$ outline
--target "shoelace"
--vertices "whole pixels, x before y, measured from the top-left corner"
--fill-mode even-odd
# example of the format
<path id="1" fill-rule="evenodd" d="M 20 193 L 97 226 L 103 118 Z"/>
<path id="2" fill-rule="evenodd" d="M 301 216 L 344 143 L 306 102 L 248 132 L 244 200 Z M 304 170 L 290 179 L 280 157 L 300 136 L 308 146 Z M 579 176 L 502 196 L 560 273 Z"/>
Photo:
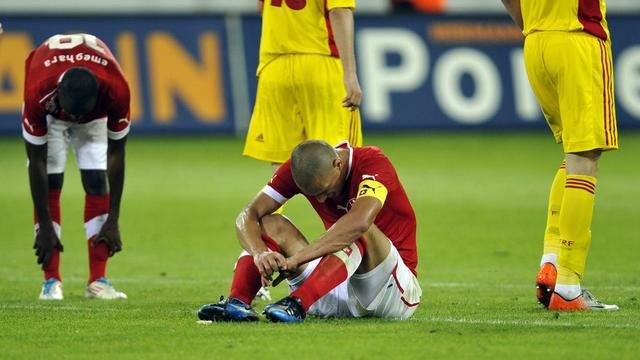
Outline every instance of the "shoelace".
<path id="1" fill-rule="evenodd" d="M 582 294 L 585 300 L 589 306 L 596 307 L 601 307 L 604 305 L 587 290 L 582 290 Z"/>

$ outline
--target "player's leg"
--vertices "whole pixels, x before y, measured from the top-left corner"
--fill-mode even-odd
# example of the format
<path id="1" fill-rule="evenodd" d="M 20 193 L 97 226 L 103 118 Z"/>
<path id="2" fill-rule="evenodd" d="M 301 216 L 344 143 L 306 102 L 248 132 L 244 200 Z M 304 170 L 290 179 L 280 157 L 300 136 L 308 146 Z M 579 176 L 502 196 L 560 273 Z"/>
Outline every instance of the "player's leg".
<path id="1" fill-rule="evenodd" d="M 546 32 L 539 32 L 528 36 L 524 48 L 524 59 L 529 82 L 557 142 L 561 144 L 563 132 L 557 86 L 557 69 L 546 67 L 545 48 L 555 41 L 557 34 Z M 566 167 L 563 162 L 555 175 L 550 189 L 547 219 L 547 224 L 545 230 L 543 252 L 539 271 L 536 277 L 537 300 L 547 307 L 555 285 L 557 272 L 557 259 L 559 251 L 559 217 L 564 191 L 564 185 L 566 178 Z"/>
<path id="2" fill-rule="evenodd" d="M 560 166 L 555 175 L 551 186 L 548 203 L 547 220 L 544 237 L 543 255 L 540 264 L 540 269 L 536 277 L 537 300 L 547 307 L 556 284 L 558 261 L 558 256 L 560 249 L 560 240 L 559 223 L 561 206 L 563 198 L 566 178 L 566 163 L 564 160 Z"/>
<path id="3" fill-rule="evenodd" d="M 294 72 L 301 75 L 296 77 L 295 85 L 297 90 L 295 94 L 298 102 L 305 132 L 306 140 L 323 140 L 331 145 L 335 145 L 342 141 L 347 140 L 353 146 L 362 146 L 362 136 L 360 115 L 359 110 L 350 111 L 351 109 L 342 107 L 342 101 L 346 94 L 344 83 L 342 66 L 340 60 L 332 57 L 308 54 L 295 55 Z"/>
<path id="4" fill-rule="evenodd" d="M 350 304 L 355 317 L 370 316 L 392 319 L 406 319 L 412 316 L 419 305 L 421 299 L 422 291 L 416 276 L 405 264 L 396 248 L 392 245 L 391 241 L 386 239 L 390 246 L 390 251 L 382 262 L 372 269 L 364 273 L 357 272 L 348 281 Z"/>
<path id="5" fill-rule="evenodd" d="M 94 298 L 108 300 L 126 298 L 125 294 L 116 290 L 107 279 L 106 270 L 108 259 L 108 247 L 103 241 L 92 247 L 92 240 L 97 236 L 108 217 L 109 207 L 109 198 L 106 173 L 107 165 L 107 149 L 108 145 L 106 119 L 98 119 L 85 124 L 73 124 L 71 142 L 80 171 L 83 187 L 85 192 L 84 223 L 88 249 L 89 265 L 89 272 L 88 285 L 84 295 L 88 298 Z"/>
<path id="6" fill-rule="evenodd" d="M 60 200 L 64 179 L 64 171 L 66 164 L 68 143 L 67 126 L 64 122 L 54 120 L 49 124 L 47 138 L 47 166 L 49 193 L 49 207 L 54 229 L 58 237 L 61 238 L 61 207 Z M 48 265 L 43 269 L 45 281 L 42 288 L 39 298 L 42 300 L 63 300 L 62 281 L 60 273 L 60 250 L 56 248 L 52 250 L 52 254 Z M 34 210 L 35 232 L 39 229 L 37 217 Z"/>
<path id="7" fill-rule="evenodd" d="M 291 304 L 295 301 L 303 314 L 309 311 L 315 303 L 356 273 L 367 273 L 377 268 L 388 258 L 391 247 L 388 238 L 373 224 L 363 237 L 348 247 L 333 254 L 325 256 L 319 261 L 313 270 L 299 287 L 293 291 L 288 299 L 283 299 L 285 303 Z M 275 313 L 274 321 L 293 321 L 297 320 L 284 316 L 280 320 Z M 390 275 L 392 268 L 380 270 Z M 383 284 L 374 290 L 379 291 Z M 268 308 L 264 310 L 269 315 Z"/>
<path id="8" fill-rule="evenodd" d="M 109 205 L 109 197 L 107 189 L 106 171 L 98 169 L 81 169 L 81 175 L 82 183 L 85 193 L 84 218 L 85 229 L 88 246 L 89 264 L 89 275 L 88 284 L 106 276 L 106 269 L 109 251 L 107 246 L 103 241 L 92 247 L 92 242 L 99 232 L 108 217 Z"/>
<path id="9" fill-rule="evenodd" d="M 268 248 L 272 251 L 279 252 L 288 257 L 296 253 L 301 249 L 308 245 L 308 241 L 292 222 L 283 215 L 274 214 L 261 218 L 262 238 Z M 229 297 L 237 298 L 248 304 L 252 302 L 261 285 L 260 275 L 252 257 L 248 252 L 243 251 L 237 261 L 234 272 L 234 276 Z"/>
<path id="10" fill-rule="evenodd" d="M 592 219 L 597 178 L 598 161 L 603 150 L 612 150 L 617 148 L 613 94 L 613 75 L 610 58 L 610 48 L 607 43 L 592 36 L 581 33 L 572 33 L 556 38 L 547 49 L 546 65 L 557 74 L 557 87 L 563 128 L 562 139 L 565 155 L 567 172 L 559 217 L 560 249 L 558 256 L 558 275 L 553 294 L 550 299 L 549 310 L 573 310 L 606 309 L 612 308 L 599 303 L 588 293 L 584 294 L 581 285 L 591 238 L 590 228 Z"/>
<path id="11" fill-rule="evenodd" d="M 252 257 L 248 252 L 242 251 L 236 263 L 230 292 L 227 298 L 221 297 L 220 303 L 205 305 L 199 309 L 198 315 L 201 320 L 220 321 L 258 321 L 258 314 L 250 307 L 261 286 L 261 277 Z M 269 250 L 281 253 L 286 256 L 291 256 L 308 244 L 307 240 L 291 221 L 282 215 L 274 214 L 262 218 L 260 223 L 262 232 L 262 239 Z M 306 266 L 302 266 L 299 271 L 303 272 Z M 291 274 L 296 277 L 299 274 Z"/>

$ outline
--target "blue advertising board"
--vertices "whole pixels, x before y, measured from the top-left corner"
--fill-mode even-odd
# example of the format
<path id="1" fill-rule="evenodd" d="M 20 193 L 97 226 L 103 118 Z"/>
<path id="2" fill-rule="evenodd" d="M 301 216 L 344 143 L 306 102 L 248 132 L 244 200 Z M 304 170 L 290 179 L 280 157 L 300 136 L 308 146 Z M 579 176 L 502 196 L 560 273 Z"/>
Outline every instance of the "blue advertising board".
<path id="1" fill-rule="evenodd" d="M 1 19 L 5 32 L 0 39 L 0 133 L 19 133 L 19 117 L 22 100 L 24 61 L 30 50 L 54 33 L 87 32 L 96 35 L 109 45 L 121 64 L 132 90 L 132 117 L 135 133 L 190 132 L 214 132 L 231 133 L 246 126 L 255 95 L 261 18 L 252 16 L 228 18 L 222 16 L 100 17 L 66 17 L 38 16 Z M 390 16 L 364 16 L 356 18 L 356 55 L 364 98 L 361 110 L 364 129 L 507 128 L 546 127 L 545 122 L 529 86 L 524 70 L 521 35 L 506 16 L 457 16 L 394 15 Z M 613 42 L 618 123 L 623 127 L 640 127 L 640 41 L 637 37 L 637 17 L 614 16 L 609 19 Z"/>

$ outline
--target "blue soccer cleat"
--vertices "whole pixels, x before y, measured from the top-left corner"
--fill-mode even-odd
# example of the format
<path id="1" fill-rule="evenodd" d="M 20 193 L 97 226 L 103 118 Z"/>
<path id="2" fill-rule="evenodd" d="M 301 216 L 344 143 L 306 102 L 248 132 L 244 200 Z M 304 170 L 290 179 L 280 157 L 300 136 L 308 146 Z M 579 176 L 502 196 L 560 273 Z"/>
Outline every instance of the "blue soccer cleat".
<path id="1" fill-rule="evenodd" d="M 198 316 L 200 320 L 221 322 L 249 322 L 258 321 L 259 319 L 258 313 L 249 305 L 239 299 L 231 298 L 224 299 L 221 295 L 219 303 L 204 305 L 198 310 Z"/>
<path id="2" fill-rule="evenodd" d="M 295 297 L 285 297 L 277 302 L 266 306 L 263 312 L 268 319 L 273 322 L 279 322 L 296 323 L 303 322 L 306 316 L 306 313 L 299 298 Z"/>

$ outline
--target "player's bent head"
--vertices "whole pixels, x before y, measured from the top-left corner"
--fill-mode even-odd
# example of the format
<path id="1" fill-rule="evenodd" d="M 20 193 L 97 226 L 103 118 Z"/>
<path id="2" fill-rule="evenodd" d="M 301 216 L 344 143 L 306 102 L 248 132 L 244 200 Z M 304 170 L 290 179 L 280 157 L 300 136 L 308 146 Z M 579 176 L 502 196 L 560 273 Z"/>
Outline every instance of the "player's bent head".
<path id="1" fill-rule="evenodd" d="M 72 67 L 65 71 L 61 76 L 58 82 L 57 88 L 58 92 L 58 100 L 64 112 L 76 118 L 82 117 L 92 111 L 95 107 L 98 95 L 98 82 L 94 73 L 90 70 L 84 67 Z"/>
<path id="2" fill-rule="evenodd" d="M 336 170 L 336 162 L 339 159 L 335 149 L 323 141 L 315 140 L 311 140 L 299 144 L 294 150 L 291 157 L 291 169 L 293 178 L 296 184 L 302 191 L 308 195 L 313 195 L 322 191 L 326 181 Z"/>

